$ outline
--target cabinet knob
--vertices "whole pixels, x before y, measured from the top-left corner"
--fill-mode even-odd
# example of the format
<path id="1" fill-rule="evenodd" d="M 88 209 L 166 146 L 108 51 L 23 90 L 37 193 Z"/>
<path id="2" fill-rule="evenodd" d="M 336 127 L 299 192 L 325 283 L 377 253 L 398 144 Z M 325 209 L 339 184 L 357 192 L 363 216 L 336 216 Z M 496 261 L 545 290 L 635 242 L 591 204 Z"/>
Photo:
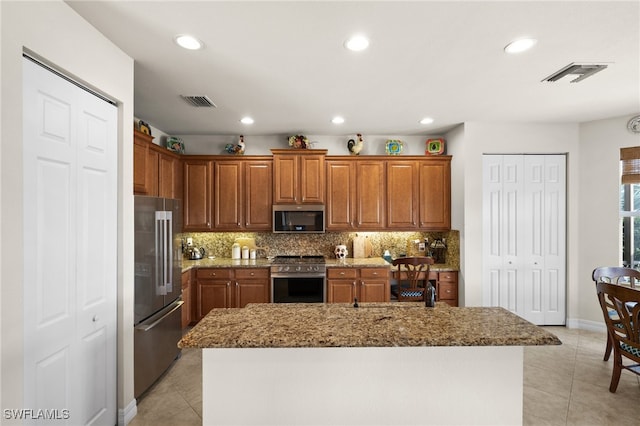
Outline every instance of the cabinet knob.
<path id="1" fill-rule="evenodd" d="M 339 273 L 341 274 L 339 275 L 345 275 L 345 272 L 343 271 Z"/>
<path id="2" fill-rule="evenodd" d="M 378 275 L 378 272 L 375 271 L 371 274 L 374 275 Z"/>
<path id="3" fill-rule="evenodd" d="M 255 275 L 254 272 L 251 272 L 250 275 L 253 276 Z"/>

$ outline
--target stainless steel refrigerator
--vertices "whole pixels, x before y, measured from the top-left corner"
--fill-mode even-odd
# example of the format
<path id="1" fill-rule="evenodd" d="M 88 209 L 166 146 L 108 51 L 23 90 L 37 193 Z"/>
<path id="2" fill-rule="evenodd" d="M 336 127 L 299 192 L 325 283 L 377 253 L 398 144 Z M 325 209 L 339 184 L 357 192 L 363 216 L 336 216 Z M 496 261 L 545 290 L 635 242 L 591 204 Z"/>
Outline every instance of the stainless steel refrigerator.
<path id="1" fill-rule="evenodd" d="M 182 213 L 180 200 L 143 196 L 135 196 L 135 266 L 134 333 L 134 393 L 136 398 L 145 392 L 162 374 L 181 353 L 177 345 L 181 337 L 181 312 L 182 308 L 181 281 L 182 256 L 180 234 L 182 226 Z"/>

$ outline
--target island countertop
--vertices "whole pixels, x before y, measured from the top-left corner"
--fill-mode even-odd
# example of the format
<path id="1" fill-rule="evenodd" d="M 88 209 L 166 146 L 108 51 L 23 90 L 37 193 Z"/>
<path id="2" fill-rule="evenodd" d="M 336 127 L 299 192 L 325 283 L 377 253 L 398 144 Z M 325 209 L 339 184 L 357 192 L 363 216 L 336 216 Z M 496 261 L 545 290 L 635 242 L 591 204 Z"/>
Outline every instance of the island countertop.
<path id="1" fill-rule="evenodd" d="M 556 336 L 502 308 L 468 307 L 450 307 L 445 304 L 438 303 L 435 308 L 427 308 L 417 302 L 393 303 L 361 303 L 357 309 L 350 304 L 251 304 L 244 308 L 216 309 L 209 312 L 178 344 L 183 348 L 260 348 L 381 347 L 451 346 L 506 346 L 557 345 L 562 343 Z"/>

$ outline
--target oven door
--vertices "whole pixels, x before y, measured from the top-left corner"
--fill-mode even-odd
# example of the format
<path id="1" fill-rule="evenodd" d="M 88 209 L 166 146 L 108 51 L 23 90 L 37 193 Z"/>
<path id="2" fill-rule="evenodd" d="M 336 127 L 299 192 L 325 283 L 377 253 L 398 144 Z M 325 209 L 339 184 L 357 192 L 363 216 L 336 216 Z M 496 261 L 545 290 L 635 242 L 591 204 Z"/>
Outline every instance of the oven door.
<path id="1" fill-rule="evenodd" d="M 324 275 L 311 275 L 299 276 L 272 274 L 272 303 L 324 303 L 326 294 L 325 285 L 325 279 Z"/>

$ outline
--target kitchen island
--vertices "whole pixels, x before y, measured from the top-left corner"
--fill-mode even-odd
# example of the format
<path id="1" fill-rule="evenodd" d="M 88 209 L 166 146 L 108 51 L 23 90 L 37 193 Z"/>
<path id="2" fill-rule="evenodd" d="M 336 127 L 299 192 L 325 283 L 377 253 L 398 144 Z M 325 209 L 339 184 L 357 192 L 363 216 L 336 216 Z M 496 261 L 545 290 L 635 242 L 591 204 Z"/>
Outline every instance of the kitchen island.
<path id="1" fill-rule="evenodd" d="M 242 309 L 214 309 L 181 340 L 180 347 L 203 348 L 203 424 L 394 424 L 522 424 L 523 346 L 561 344 L 554 335 L 501 308 L 453 308 L 443 304 L 428 308 L 416 303 L 389 303 L 385 304 L 361 304 L 357 308 L 347 304 L 254 304 Z"/>

